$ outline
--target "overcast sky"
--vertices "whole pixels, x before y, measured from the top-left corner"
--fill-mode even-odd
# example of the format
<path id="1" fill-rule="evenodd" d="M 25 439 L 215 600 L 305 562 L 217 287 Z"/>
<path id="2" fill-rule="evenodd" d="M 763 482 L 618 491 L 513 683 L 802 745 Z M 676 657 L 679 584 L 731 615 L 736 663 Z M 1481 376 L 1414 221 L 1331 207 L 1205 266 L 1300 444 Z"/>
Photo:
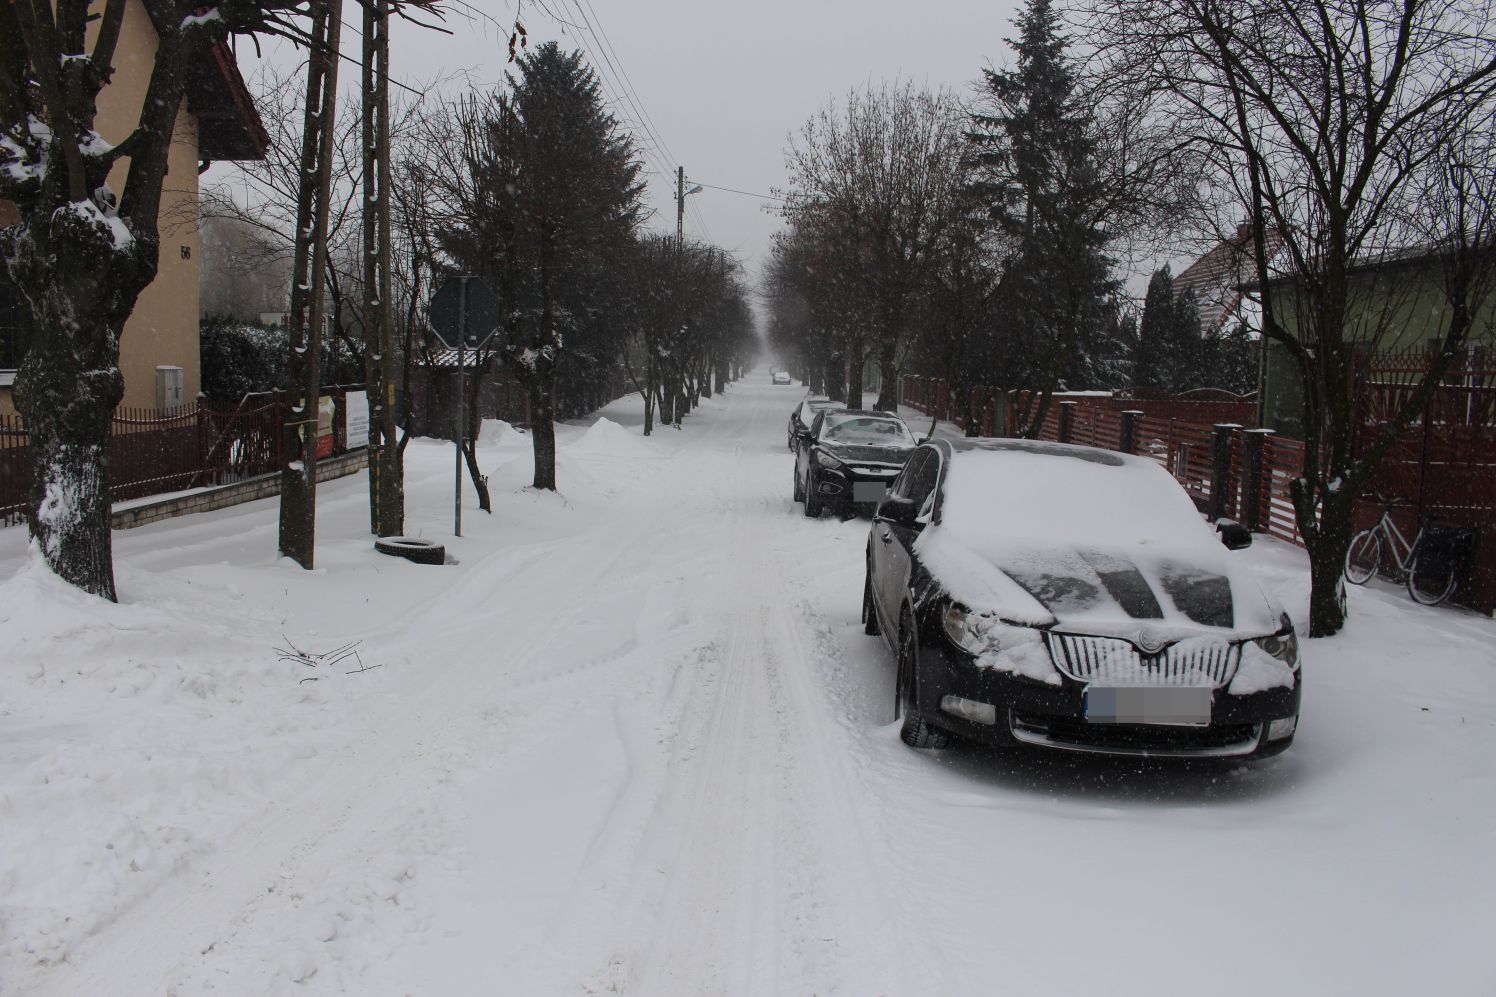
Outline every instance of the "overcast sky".
<path id="1" fill-rule="evenodd" d="M 1004 40 L 1016 33 L 1011 21 L 1018 4 L 1007 0 L 947 0 L 925 5 L 871 0 L 762 0 L 734 3 L 686 3 L 681 0 L 633 0 L 619 5 L 602 0 L 547 0 L 554 18 L 531 0 L 520 11 L 532 45 L 550 39 L 588 53 L 621 122 L 649 149 L 648 169 L 664 172 L 683 164 L 691 181 L 766 195 L 785 183 L 784 152 L 788 135 L 830 99 L 842 99 L 851 88 L 897 79 L 956 90 L 965 100 L 984 65 L 1005 65 L 1012 56 Z M 403 28 L 392 33 L 392 77 L 415 85 L 463 70 L 476 82 L 491 84 L 503 78 L 508 33 L 494 25 L 513 23 L 515 6 L 481 0 L 448 0 L 447 26 L 455 35 Z M 764 210 L 773 202 L 707 188 L 688 198 L 686 233 L 734 251 L 754 281 L 781 220 Z M 674 231 L 674 177 L 649 174 L 650 226 Z M 635 109 L 623 97 L 631 82 L 632 93 L 666 148 L 654 149 Z M 240 44 L 238 57 L 247 78 L 257 70 L 252 46 Z M 360 51 L 358 34 L 345 28 L 342 48 L 356 62 Z M 284 68 L 298 57 L 285 48 L 269 47 L 266 56 Z M 339 76 L 349 84 L 357 79 L 358 65 L 344 61 Z M 347 3 L 344 19 L 356 29 L 359 8 Z"/>

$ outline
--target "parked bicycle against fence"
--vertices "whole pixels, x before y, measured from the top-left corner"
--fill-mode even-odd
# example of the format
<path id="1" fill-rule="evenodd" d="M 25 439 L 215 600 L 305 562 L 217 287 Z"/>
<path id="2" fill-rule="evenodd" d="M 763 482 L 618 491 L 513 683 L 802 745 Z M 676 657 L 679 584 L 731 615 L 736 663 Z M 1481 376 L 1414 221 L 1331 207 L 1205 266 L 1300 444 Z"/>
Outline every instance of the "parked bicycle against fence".
<path id="1" fill-rule="evenodd" d="M 1345 579 L 1354 584 L 1363 584 L 1382 570 L 1396 581 L 1405 584 L 1411 599 L 1425 605 L 1439 605 L 1452 595 L 1473 559 L 1480 532 L 1472 527 L 1434 525 L 1427 514 L 1421 518 L 1419 529 L 1410 543 L 1390 516 L 1392 507 L 1411 504 L 1406 500 L 1378 495 L 1383 511 L 1378 523 L 1353 535 L 1347 552 L 1344 570 Z"/>

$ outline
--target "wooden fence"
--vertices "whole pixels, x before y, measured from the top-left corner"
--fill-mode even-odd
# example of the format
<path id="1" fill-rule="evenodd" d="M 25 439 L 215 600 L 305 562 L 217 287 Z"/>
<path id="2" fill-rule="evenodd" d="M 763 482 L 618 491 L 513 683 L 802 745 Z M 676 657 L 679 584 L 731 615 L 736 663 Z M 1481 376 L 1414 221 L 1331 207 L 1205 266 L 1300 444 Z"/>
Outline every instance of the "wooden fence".
<path id="1" fill-rule="evenodd" d="M 196 405 L 169 410 L 120 408 L 113 415 L 110 455 L 110 491 L 115 502 L 192 488 L 225 484 L 272 472 L 280 467 L 281 429 L 286 419 L 287 402 L 282 392 L 248 395 L 237 407 L 218 406 L 200 399 Z M 0 527 L 24 522 L 30 480 L 29 437 L 20 417 L 0 415 Z M 362 390 L 362 385 L 340 385 L 323 389 L 333 402 L 332 433 L 320 456 L 333 456 L 367 444 L 365 439 L 347 440 L 344 415 L 347 392 Z"/>

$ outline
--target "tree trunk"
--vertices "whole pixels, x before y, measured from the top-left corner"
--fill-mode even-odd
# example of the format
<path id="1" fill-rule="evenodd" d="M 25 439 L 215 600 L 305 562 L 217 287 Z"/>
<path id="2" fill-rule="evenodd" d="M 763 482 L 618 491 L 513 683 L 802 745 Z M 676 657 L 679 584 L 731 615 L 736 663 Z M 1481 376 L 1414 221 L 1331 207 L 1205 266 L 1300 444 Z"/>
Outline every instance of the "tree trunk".
<path id="1" fill-rule="evenodd" d="M 865 361 L 861 340 L 856 340 L 852 345 L 847 366 L 847 408 L 855 410 L 862 408 L 863 377 L 863 370 Z"/>
<path id="2" fill-rule="evenodd" d="M 553 392 L 554 370 L 543 370 L 528 382 L 531 430 L 535 469 L 533 488 L 556 491 L 555 459 L 556 453 Z"/>
<path id="3" fill-rule="evenodd" d="M 645 412 L 644 435 L 649 437 L 652 433 L 655 413 L 656 369 L 652 348 L 647 340 L 646 347 L 648 352 L 647 361 L 645 391 Z"/>
<path id="4" fill-rule="evenodd" d="M 1354 490 L 1342 488 L 1339 492 L 1325 493 L 1315 518 L 1315 504 L 1305 479 L 1299 478 L 1291 482 L 1290 491 L 1294 506 L 1296 522 L 1309 554 L 1311 574 L 1309 637 L 1333 636 L 1343 628 L 1346 620 L 1346 606 L 1343 569 L 1352 533 L 1352 507 Z"/>
<path id="5" fill-rule="evenodd" d="M 486 475 L 481 474 L 476 454 L 476 447 L 481 428 L 479 395 L 484 378 L 492 361 L 491 356 L 482 363 L 474 365 L 474 374 L 464 396 L 466 411 L 463 415 L 467 428 L 461 448 L 481 510 L 491 514 L 492 510 Z"/>
<path id="6" fill-rule="evenodd" d="M 659 418 L 661 425 L 669 426 L 675 424 L 675 395 L 670 385 L 670 379 L 668 373 L 660 379 L 658 399 Z"/>
<path id="7" fill-rule="evenodd" d="M 896 362 L 896 353 L 897 341 L 885 338 L 879 345 L 879 354 L 880 388 L 876 406 L 880 411 L 896 412 L 899 401 L 899 373 Z"/>
<path id="8" fill-rule="evenodd" d="M 117 601 L 112 566 L 111 504 L 109 469 L 112 413 L 123 395 L 123 380 L 118 367 L 118 338 L 96 304 L 93 262 L 57 268 L 48 289 L 30 291 L 31 319 L 37 332 L 14 384 L 15 402 L 29 433 L 31 480 L 28 501 L 30 535 L 50 568 L 67 582 L 100 597 Z"/>

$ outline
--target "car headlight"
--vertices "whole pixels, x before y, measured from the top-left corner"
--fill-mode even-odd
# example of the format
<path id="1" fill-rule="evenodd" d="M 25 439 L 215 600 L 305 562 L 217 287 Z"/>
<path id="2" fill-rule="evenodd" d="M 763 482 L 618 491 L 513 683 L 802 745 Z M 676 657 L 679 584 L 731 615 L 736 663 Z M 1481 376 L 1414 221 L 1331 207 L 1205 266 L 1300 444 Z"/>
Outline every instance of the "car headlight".
<path id="1" fill-rule="evenodd" d="M 844 466 L 843 462 L 835 458 L 824 452 L 818 452 L 816 456 L 817 462 L 824 468 L 831 470 L 841 470 Z"/>
<path id="2" fill-rule="evenodd" d="M 1281 619 L 1283 630 L 1273 635 L 1255 639 L 1254 643 L 1266 653 L 1295 670 L 1299 667 L 1299 646 L 1296 633 L 1286 612 Z"/>
<path id="3" fill-rule="evenodd" d="M 946 608 L 942 620 L 946 634 L 961 649 L 973 655 L 1002 651 L 1002 632 L 1010 628 L 1000 620 L 990 614 L 973 612 L 954 600 Z"/>

